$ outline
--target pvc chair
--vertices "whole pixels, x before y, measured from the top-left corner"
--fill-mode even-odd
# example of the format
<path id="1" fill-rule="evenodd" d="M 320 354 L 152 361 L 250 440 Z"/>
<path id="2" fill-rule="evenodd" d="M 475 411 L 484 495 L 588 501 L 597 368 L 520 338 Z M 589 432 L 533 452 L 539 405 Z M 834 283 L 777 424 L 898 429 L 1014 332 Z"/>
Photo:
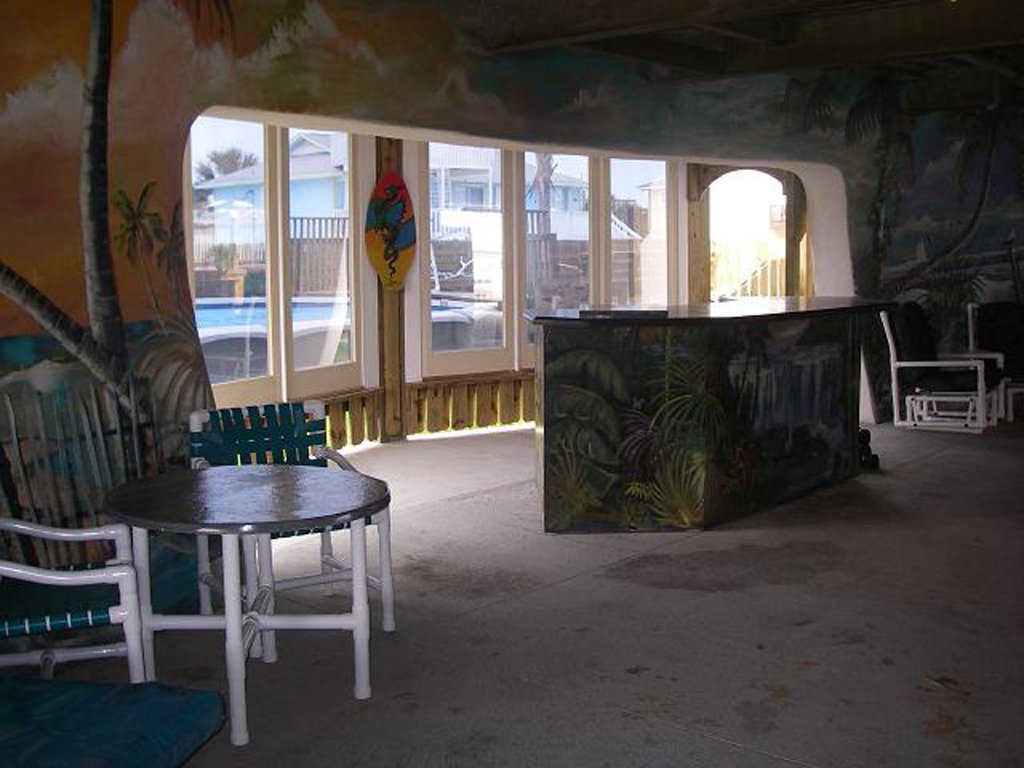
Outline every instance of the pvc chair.
<path id="1" fill-rule="evenodd" d="M 1004 378 L 1001 374 L 1003 356 L 997 353 L 975 352 L 939 355 L 929 326 L 921 308 L 917 304 L 909 303 L 900 306 L 895 317 L 882 310 L 880 316 L 889 349 L 894 426 L 900 427 L 933 430 L 979 433 L 987 426 L 994 425 L 1002 414 Z"/>
<path id="2" fill-rule="evenodd" d="M 193 412 L 189 418 L 191 460 L 193 468 L 216 465 L 283 463 L 326 467 L 328 459 L 345 471 L 358 472 L 354 466 L 338 452 L 327 447 L 325 408 L 321 401 L 311 400 L 304 403 L 287 403 Z M 340 523 L 331 530 L 315 529 L 271 535 L 275 538 L 318 533 L 320 537 L 320 573 L 274 581 L 275 590 L 287 590 L 351 579 L 351 569 L 334 557 L 331 531 L 348 528 L 348 523 Z M 389 507 L 371 516 L 369 522 L 378 527 L 380 577 L 367 576 L 368 585 L 380 590 L 382 605 L 382 630 L 389 632 L 395 630 Z M 200 535 L 198 539 L 198 572 L 201 614 L 212 614 L 211 586 L 220 589 L 211 571 L 208 536 Z M 243 537 L 247 602 L 258 593 L 256 542 L 250 537 Z"/>
<path id="3" fill-rule="evenodd" d="M 131 683 L 145 682 L 136 573 L 131 560 L 131 541 L 129 528 L 122 524 L 111 524 L 99 527 L 78 529 L 61 529 L 9 518 L 0 518 L 0 530 L 28 537 L 68 542 L 111 540 L 115 543 L 115 558 L 97 566 L 75 571 L 44 568 L 0 560 L 0 578 L 55 587 L 73 587 L 111 585 L 117 587 L 118 603 L 112 604 L 112 594 L 93 598 L 96 602 L 88 602 L 81 589 L 45 590 L 47 606 L 42 606 L 43 596 L 39 597 L 40 611 L 30 606 L 27 612 L 16 611 L 10 606 L 0 605 L 0 639 L 10 639 L 66 630 L 73 630 L 121 624 L 126 638 L 124 642 L 0 654 L 0 666 L 40 665 L 43 678 L 50 678 L 55 664 L 59 662 L 118 656 L 127 657 Z M 63 599 L 57 609 L 51 604 L 55 596 Z"/>
<path id="4" fill-rule="evenodd" d="M 990 302 L 981 304 L 971 303 L 967 304 L 968 354 L 984 354 L 1001 353 L 1004 357 L 1003 373 L 1009 378 L 1004 387 L 1004 409 L 1006 421 L 1014 422 L 1014 400 L 1016 395 L 1024 395 L 1024 305 L 1016 302 Z"/>

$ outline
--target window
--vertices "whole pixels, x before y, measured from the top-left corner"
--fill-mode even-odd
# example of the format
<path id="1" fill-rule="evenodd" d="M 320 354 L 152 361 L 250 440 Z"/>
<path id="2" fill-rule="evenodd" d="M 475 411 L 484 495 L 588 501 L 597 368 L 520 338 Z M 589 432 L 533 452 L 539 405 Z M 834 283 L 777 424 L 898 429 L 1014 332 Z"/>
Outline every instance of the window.
<path id="1" fill-rule="evenodd" d="M 502 153 L 499 149 L 429 143 L 429 178 L 437 179 L 438 195 L 431 195 L 428 272 L 429 276 L 430 348 L 434 353 L 484 349 L 499 349 L 505 346 L 504 314 L 506 237 L 502 201 Z"/>
<path id="2" fill-rule="evenodd" d="M 197 329 L 219 406 L 316 396 L 359 386 L 357 295 L 350 197 L 354 189 L 352 137 L 334 129 L 201 116 L 192 125 L 189 147 L 191 218 L 190 254 Z"/>
<path id="3" fill-rule="evenodd" d="M 267 233 L 265 211 L 264 131 L 260 124 L 200 116 L 191 128 L 192 168 L 192 277 L 196 322 L 211 382 L 215 385 L 231 381 L 265 377 L 271 372 L 268 344 L 267 279 Z"/>
<path id="4" fill-rule="evenodd" d="M 525 240 L 525 288 L 524 307 L 527 318 L 561 308 L 576 308 L 588 306 L 590 296 L 591 258 L 589 195 L 589 157 L 579 155 L 526 152 L 524 156 Z M 536 328 L 526 319 L 523 326 L 529 343 L 536 342 Z"/>
<path id="5" fill-rule="evenodd" d="M 665 305 L 668 300 L 668 274 L 667 163 L 658 160 L 612 158 L 610 162 L 610 216 L 611 270 L 610 301 L 616 305 Z"/>
<path id="6" fill-rule="evenodd" d="M 289 206 L 288 259 L 290 263 L 291 311 L 291 336 L 295 369 L 305 369 L 347 362 L 353 359 L 351 299 L 350 219 L 347 199 L 336 197 L 336 189 L 344 187 L 344 179 L 350 168 L 347 134 L 334 131 L 315 131 L 290 128 L 288 132 L 289 162 Z"/>

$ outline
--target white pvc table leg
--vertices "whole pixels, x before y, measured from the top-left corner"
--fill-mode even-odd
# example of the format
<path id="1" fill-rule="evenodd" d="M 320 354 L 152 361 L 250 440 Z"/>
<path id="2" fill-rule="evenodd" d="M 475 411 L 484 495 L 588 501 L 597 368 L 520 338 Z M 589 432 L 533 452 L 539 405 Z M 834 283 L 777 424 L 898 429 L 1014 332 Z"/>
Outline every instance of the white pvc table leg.
<path id="1" fill-rule="evenodd" d="M 244 557 L 245 593 L 245 605 L 246 611 L 253 611 L 258 589 L 257 543 L 255 535 L 243 535 L 241 539 Z M 258 632 L 253 639 L 249 655 L 253 658 L 260 658 L 262 654 L 262 646 L 260 634 Z"/>
<path id="2" fill-rule="evenodd" d="M 269 589 L 269 601 L 264 611 L 265 615 L 273 615 L 275 611 L 275 604 L 273 570 L 272 547 L 270 534 L 260 534 L 257 538 L 259 566 L 259 586 L 261 590 Z M 262 631 L 262 658 L 265 663 L 272 663 L 277 661 L 276 640 L 275 630 Z"/>
<path id="3" fill-rule="evenodd" d="M 354 696 L 358 699 L 366 699 L 371 697 L 369 659 L 369 610 L 366 577 L 366 549 L 365 520 L 360 518 L 351 522 L 350 549 L 352 576 L 352 613 L 354 622 L 353 635 L 355 666 L 355 677 Z"/>
<path id="4" fill-rule="evenodd" d="M 247 744 L 249 740 L 247 720 L 245 681 L 245 650 L 243 646 L 242 623 L 241 579 L 239 556 L 239 536 L 235 534 L 223 534 L 222 539 L 223 551 L 225 630 L 225 649 L 229 690 L 230 740 L 233 745 L 240 746 Z"/>
<path id="5" fill-rule="evenodd" d="M 140 611 L 143 658 L 146 681 L 155 681 L 154 631 L 152 625 L 153 608 L 152 610 L 148 532 L 146 528 L 132 527 L 132 537 L 133 559 L 137 575 L 138 589 L 138 596 Z"/>
<path id="6" fill-rule="evenodd" d="M 389 508 L 387 506 L 376 518 L 379 547 L 380 587 L 382 606 L 382 629 L 386 632 L 393 632 L 396 628 L 394 613 L 394 593 L 392 573 Z"/>

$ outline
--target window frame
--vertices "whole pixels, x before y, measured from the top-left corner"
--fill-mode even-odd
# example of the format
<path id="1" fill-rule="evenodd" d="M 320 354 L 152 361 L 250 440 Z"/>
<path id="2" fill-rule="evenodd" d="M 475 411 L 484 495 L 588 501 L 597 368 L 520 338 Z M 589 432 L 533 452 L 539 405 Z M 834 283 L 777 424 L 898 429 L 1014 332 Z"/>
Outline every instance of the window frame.
<path id="1" fill-rule="evenodd" d="M 496 150 L 500 153 L 501 173 L 502 254 L 502 317 L 503 341 L 500 347 L 456 350 L 434 351 L 432 344 L 430 257 L 430 179 L 429 140 L 412 142 L 413 166 L 418 170 L 414 182 L 417 192 L 416 198 L 422 202 L 418 218 L 417 254 L 419 285 L 419 313 L 420 371 L 423 378 L 514 370 L 516 365 L 517 325 L 514 321 L 521 305 L 513 275 L 516 249 L 514 191 L 522 188 L 521 172 L 516 171 L 514 159 L 515 152 L 493 144 L 489 145 L 476 140 L 451 140 L 444 138 L 432 142 Z"/>
<path id="2" fill-rule="evenodd" d="M 379 380 L 377 276 L 366 260 L 361 226 L 376 178 L 376 136 L 392 136 L 403 140 L 403 170 L 417 217 L 417 243 L 403 301 L 405 380 L 411 382 L 437 377 L 532 369 L 536 362 L 536 346 L 529 343 L 522 317 L 525 307 L 526 248 L 525 151 L 547 152 L 588 157 L 591 268 L 589 297 L 591 306 L 609 303 L 611 294 L 611 158 L 664 161 L 666 172 L 666 216 L 667 304 L 686 304 L 689 266 L 689 220 L 686 163 L 726 161 L 716 159 L 609 151 L 583 147 L 480 138 L 456 132 L 406 128 L 364 121 L 278 113 L 217 106 L 203 115 L 264 123 L 266 130 L 294 127 L 344 131 L 349 134 L 351 174 L 345 184 L 351 215 L 350 249 L 353 303 L 353 362 L 324 367 L 329 370 L 354 366 L 359 372 L 309 376 L 324 369 L 291 370 L 291 334 L 285 334 L 285 290 L 286 233 L 274 230 L 269 199 L 266 208 L 269 250 L 273 242 L 279 268 L 268 271 L 268 376 L 217 385 L 214 392 L 220 405 L 326 395 L 353 389 L 377 387 Z M 429 141 L 496 149 L 501 152 L 503 235 L 503 347 L 433 352 L 429 294 L 430 202 Z M 191 158 L 187 151 L 183 162 L 184 212 L 190 284 L 192 276 L 191 185 Z M 288 162 L 279 140 L 276 148 L 265 138 L 265 150 L 275 154 L 274 162 Z M 274 194 L 267 180 L 267 195 Z"/>
<path id="3" fill-rule="evenodd" d="M 266 402 L 308 399 L 376 385 L 379 378 L 376 321 L 376 274 L 364 262 L 364 245 L 361 232 L 374 175 L 374 138 L 357 133 L 344 120 L 223 107 L 205 110 L 200 116 L 250 122 L 262 126 L 264 147 L 264 220 L 267 249 L 266 303 L 267 309 L 267 375 L 212 385 L 217 407 L 230 407 Z M 288 227 L 289 207 L 289 128 L 345 132 L 347 136 L 349 169 L 344 188 L 349 212 L 349 235 L 346 245 L 350 271 L 351 360 L 342 363 L 299 369 L 294 368 L 294 341 L 291 331 L 291 270 Z M 192 163 L 190 138 L 186 143 L 182 166 L 183 216 L 190 288 L 194 296 L 192 210 Z"/>

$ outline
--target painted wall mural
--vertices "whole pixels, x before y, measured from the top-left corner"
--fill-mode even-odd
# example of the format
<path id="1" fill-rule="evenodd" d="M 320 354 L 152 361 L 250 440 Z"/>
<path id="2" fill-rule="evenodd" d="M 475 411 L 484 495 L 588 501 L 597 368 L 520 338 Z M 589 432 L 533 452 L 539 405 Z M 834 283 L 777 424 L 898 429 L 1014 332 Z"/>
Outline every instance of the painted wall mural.
<path id="1" fill-rule="evenodd" d="M 191 121 L 212 104 L 372 120 L 391 124 L 455 130 L 482 136 L 669 154 L 810 161 L 834 164 L 846 178 L 854 280 L 860 296 L 920 297 L 951 344 L 956 340 L 960 304 L 967 298 L 1006 298 L 1013 292 L 1006 254 L 1023 217 L 1020 114 L 1002 105 L 994 87 L 989 109 L 952 110 L 960 83 L 947 83 L 931 111 L 912 106 L 900 72 L 836 71 L 750 77 L 685 86 L 649 82 L 631 63 L 580 52 L 554 51 L 482 56 L 455 29 L 475 5 L 467 2 L 327 0 L 98 0 L 61 10 L 22 0 L 6 6 L 4 66 L 0 72 L 0 224 L 5 246 L 0 255 L 0 376 L 18 376 L 45 361 L 51 387 L 55 365 L 82 370 L 122 396 L 126 371 L 148 378 L 167 423 L 210 399 L 190 307 L 181 228 L 182 155 Z M 525 14 L 505 21 L 521 31 L 543 22 Z M 884 377 L 878 377 L 878 401 L 885 406 Z"/>

